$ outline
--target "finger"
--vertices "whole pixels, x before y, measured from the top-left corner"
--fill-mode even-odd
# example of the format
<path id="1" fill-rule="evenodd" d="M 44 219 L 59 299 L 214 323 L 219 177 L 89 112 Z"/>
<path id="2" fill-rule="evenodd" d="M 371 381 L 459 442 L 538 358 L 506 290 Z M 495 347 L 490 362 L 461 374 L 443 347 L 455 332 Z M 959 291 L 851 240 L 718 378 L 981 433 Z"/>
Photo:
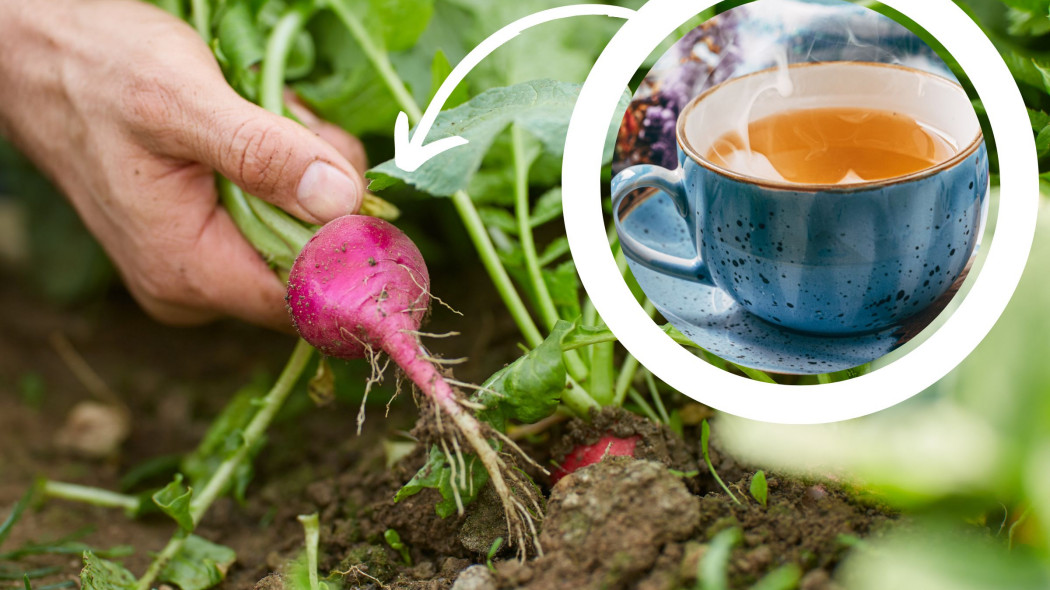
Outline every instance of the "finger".
<path id="1" fill-rule="evenodd" d="M 223 82 L 208 96 L 193 96 L 184 110 L 181 125 L 173 130 L 180 153 L 171 154 L 207 164 L 248 192 L 308 221 L 322 223 L 358 210 L 364 194 L 364 183 L 361 175 L 337 149 L 303 126 L 287 118 L 273 114 L 241 98 Z"/>
<path id="2" fill-rule="evenodd" d="M 225 210 L 217 208 L 204 227 L 189 259 L 196 261 L 195 287 L 202 295 L 202 306 L 216 313 L 235 317 L 259 325 L 290 333 L 294 332 L 285 302 L 285 287 L 250 244 L 243 237 Z"/>
<path id="3" fill-rule="evenodd" d="M 312 131 L 331 145 L 353 165 L 355 169 L 362 173 L 368 170 L 369 166 L 367 156 L 362 143 L 358 138 L 348 133 L 340 127 L 322 119 L 315 114 L 303 103 L 295 93 L 287 88 L 284 93 L 286 106 L 298 119 Z"/>

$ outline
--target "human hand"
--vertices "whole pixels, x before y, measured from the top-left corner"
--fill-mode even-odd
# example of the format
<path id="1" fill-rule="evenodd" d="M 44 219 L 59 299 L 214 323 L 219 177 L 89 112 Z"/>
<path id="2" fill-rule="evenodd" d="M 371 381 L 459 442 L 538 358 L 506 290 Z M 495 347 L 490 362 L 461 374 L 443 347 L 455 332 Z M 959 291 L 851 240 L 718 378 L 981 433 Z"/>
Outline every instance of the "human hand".
<path id="1" fill-rule="evenodd" d="M 308 222 L 321 223 L 358 210 L 365 190 L 359 171 L 367 166 L 359 141 L 299 109 L 300 118 L 317 132 L 270 113 L 241 98 L 227 84 L 209 49 L 190 27 L 153 6 L 129 0 L 10 0 L 0 3 L 0 132 L 14 141 L 65 193 L 115 264 L 132 294 L 149 314 L 168 324 L 197 324 L 227 315 L 283 330 L 291 329 L 284 302 L 284 287 L 242 235 L 218 201 L 213 174 L 217 170 L 246 191 Z"/>

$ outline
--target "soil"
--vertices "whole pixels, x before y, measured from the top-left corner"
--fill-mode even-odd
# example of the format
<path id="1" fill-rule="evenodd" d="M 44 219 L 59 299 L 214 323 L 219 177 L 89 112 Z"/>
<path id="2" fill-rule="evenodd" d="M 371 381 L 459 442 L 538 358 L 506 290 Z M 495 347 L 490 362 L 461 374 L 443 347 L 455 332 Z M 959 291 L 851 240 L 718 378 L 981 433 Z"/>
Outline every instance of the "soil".
<path id="1" fill-rule="evenodd" d="M 853 538 L 868 535 L 892 517 L 827 483 L 805 482 L 770 474 L 768 507 L 762 507 L 746 493 L 754 469 L 737 463 L 717 449 L 717 422 L 711 452 L 713 465 L 743 504 L 736 505 L 709 475 L 699 450 L 699 419 L 711 413 L 695 403 L 681 408 L 686 424 L 683 436 L 622 410 L 605 410 L 588 423 L 572 420 L 554 425 L 522 445 L 543 465 L 560 459 L 577 444 L 593 443 L 605 433 L 640 437 L 635 459 L 615 456 L 566 476 L 554 486 L 537 471 L 532 471 L 549 503 L 540 538 L 545 555 L 518 564 L 510 547 L 501 546 L 490 569 L 483 565 L 496 537 L 507 537 L 500 506 L 489 490 L 464 515 L 440 519 L 433 508 L 438 494 L 428 489 L 395 505 L 392 496 L 424 462 L 424 449 L 418 448 L 388 470 L 386 444 L 406 441 L 418 415 L 409 396 L 402 396 L 385 420 L 380 406 L 370 412 L 361 437 L 354 435 L 356 405 L 342 402 L 318 412 L 304 395 L 272 428 L 243 505 L 226 498 L 216 503 L 198 530 L 201 536 L 234 548 L 239 557 L 222 589 L 285 588 L 280 572 L 302 551 L 303 536 L 296 515 L 319 511 L 322 524 L 321 567 L 348 588 L 447 589 L 462 575 L 457 590 L 605 588 L 677 589 L 695 586 L 696 566 L 712 536 L 729 527 L 739 527 L 743 535 L 730 560 L 730 588 L 744 588 L 781 564 L 796 563 L 802 568 L 804 590 L 832 589 L 832 572 Z M 0 520 L 38 476 L 120 490 L 122 476 L 146 460 L 189 452 L 230 395 L 263 371 L 272 378 L 293 344 L 284 336 L 229 322 L 192 329 L 161 327 L 143 315 L 122 291 L 86 307 L 65 311 L 47 304 L 12 280 L 0 280 L 0 421 Z M 83 542 L 97 549 L 127 544 L 134 552 L 120 559 L 134 572 L 141 572 L 174 530 L 171 522 L 156 515 L 132 521 L 115 510 L 50 499 L 27 511 L 1 549 L 9 550 L 32 540 L 54 540 L 84 529 Z M 100 401 L 56 351 L 52 333 L 61 332 L 126 408 L 131 431 L 108 453 L 85 455 L 60 435 L 67 417 L 85 400 Z M 446 357 L 472 356 L 472 362 L 457 368 L 457 378 L 478 382 L 514 356 L 514 327 L 503 320 L 481 289 L 460 289 L 462 296 L 446 298 L 458 309 L 478 310 L 473 333 L 433 345 Z M 35 582 L 35 586 L 77 579 L 80 556 L 61 554 L 0 563 L 0 572 L 54 566 L 60 570 Z M 410 565 L 382 539 L 386 530 L 395 529 L 410 552 Z M 433 318 L 434 332 L 464 327 L 456 318 Z M 16 584 L 0 579 L 0 590 Z M 44 384 L 34 390 L 33 377 Z"/>

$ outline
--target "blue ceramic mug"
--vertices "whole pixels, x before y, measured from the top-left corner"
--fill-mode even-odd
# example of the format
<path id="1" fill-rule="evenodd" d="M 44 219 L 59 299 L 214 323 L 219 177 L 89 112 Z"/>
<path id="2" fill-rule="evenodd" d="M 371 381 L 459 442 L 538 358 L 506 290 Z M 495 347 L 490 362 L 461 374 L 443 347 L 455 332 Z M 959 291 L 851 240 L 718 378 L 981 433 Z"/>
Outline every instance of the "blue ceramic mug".
<path id="1" fill-rule="evenodd" d="M 645 165 L 631 167 L 617 175 L 612 184 L 614 220 L 624 252 L 636 262 L 661 272 L 721 289 L 751 313 L 774 324 L 806 333 L 826 335 L 867 333 L 896 323 L 932 304 L 960 276 L 977 243 L 988 186 L 987 154 L 978 120 L 964 89 L 952 80 L 907 67 L 867 62 L 822 62 L 769 70 L 731 80 L 704 92 L 684 108 L 677 122 L 678 170 Z M 884 180 L 828 185 L 791 183 L 748 176 L 715 165 L 703 158 L 714 141 L 741 125 L 786 110 L 824 107 L 853 107 L 905 113 L 955 143 L 953 156 L 916 173 Z M 695 247 L 696 256 L 685 260 L 649 246 L 624 229 L 621 206 L 626 196 L 640 188 L 658 188 L 672 199 Z"/>

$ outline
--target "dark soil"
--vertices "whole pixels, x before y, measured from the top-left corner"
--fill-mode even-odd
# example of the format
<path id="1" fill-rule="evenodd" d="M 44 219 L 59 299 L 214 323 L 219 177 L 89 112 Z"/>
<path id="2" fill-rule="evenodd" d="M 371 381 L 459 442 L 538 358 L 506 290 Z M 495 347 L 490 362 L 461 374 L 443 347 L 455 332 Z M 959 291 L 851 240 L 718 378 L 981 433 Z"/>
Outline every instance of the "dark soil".
<path id="1" fill-rule="evenodd" d="M 746 494 L 754 470 L 711 448 L 714 466 L 744 504 L 735 505 L 708 474 L 699 452 L 698 422 L 709 411 L 690 403 L 681 411 L 686 423 L 684 437 L 624 411 L 603 411 L 589 425 L 576 420 L 553 426 L 524 445 L 542 465 L 558 460 L 576 444 L 594 442 L 606 432 L 621 436 L 640 435 L 636 459 L 612 457 L 566 477 L 550 490 L 547 479 L 536 479 L 549 502 L 541 536 L 545 555 L 520 565 L 513 558 L 513 548 L 502 547 L 495 559 L 495 575 L 485 567 L 471 568 L 460 588 L 521 588 L 540 589 L 617 588 L 672 589 L 693 587 L 697 563 L 711 537 L 727 527 L 740 527 L 743 536 L 730 561 L 731 588 L 744 588 L 781 564 L 796 563 L 805 571 L 804 590 L 835 588 L 830 578 L 851 537 L 867 535 L 888 517 L 881 510 L 858 502 L 834 486 L 769 476 L 769 508 L 763 508 Z M 123 295 L 71 312 L 50 307 L 11 281 L 0 280 L 0 439 L 0 521 L 37 476 L 120 490 L 120 477 L 147 459 L 190 451 L 228 397 L 261 370 L 273 377 L 292 347 L 290 338 L 231 323 L 192 329 L 158 327 Z M 303 396 L 272 429 L 243 506 L 227 499 L 217 502 L 198 531 L 203 537 L 235 548 L 239 558 L 223 588 L 283 588 L 279 572 L 302 551 L 303 536 L 296 515 L 319 511 L 322 523 L 321 566 L 349 588 L 446 589 L 472 564 L 483 564 L 496 536 L 507 537 L 500 506 L 487 490 L 465 515 L 441 519 L 433 510 L 437 492 L 425 491 L 395 505 L 391 498 L 424 462 L 421 447 L 388 470 L 384 444 L 406 441 L 418 414 L 406 394 L 384 421 L 381 408 L 370 411 L 362 437 L 354 434 L 356 406 L 344 403 L 318 411 Z M 1 550 L 16 548 L 29 540 L 56 539 L 90 526 L 83 541 L 96 548 L 130 544 L 135 552 L 121 560 L 137 574 L 174 531 L 171 523 L 160 516 L 131 521 L 116 511 L 52 499 L 27 512 Z M 58 444 L 56 436 L 73 407 L 93 396 L 56 353 L 49 337 L 60 330 L 129 409 L 130 435 L 109 457 L 87 459 Z M 456 371 L 461 379 L 478 382 L 513 356 L 514 328 L 486 311 L 488 303 L 452 298 L 455 307 L 477 311 L 476 333 L 441 343 L 440 354 L 476 359 Z M 37 585 L 76 579 L 79 556 L 63 555 L 0 563 L 0 569 L 58 566 L 61 571 L 40 580 Z M 383 533 L 392 527 L 411 551 L 411 566 L 384 542 Z M 43 395 L 29 395 L 25 380 L 33 374 L 44 381 Z M 464 327 L 452 317 L 444 327 L 436 317 L 434 331 Z M 16 583 L 0 580 L 2 590 Z"/>

